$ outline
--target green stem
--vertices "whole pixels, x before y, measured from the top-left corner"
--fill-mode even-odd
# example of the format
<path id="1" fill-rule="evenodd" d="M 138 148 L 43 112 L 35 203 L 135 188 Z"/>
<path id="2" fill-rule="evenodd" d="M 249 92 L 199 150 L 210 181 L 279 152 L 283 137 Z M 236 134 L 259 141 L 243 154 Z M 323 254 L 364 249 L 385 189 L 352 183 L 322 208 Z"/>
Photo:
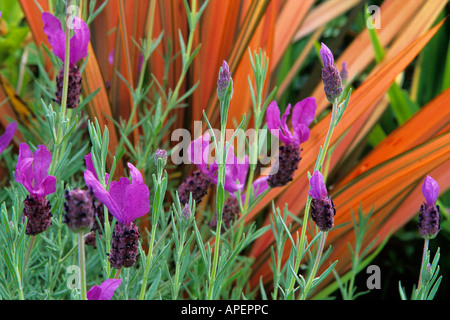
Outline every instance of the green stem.
<path id="1" fill-rule="evenodd" d="M 119 279 L 122 269 L 121 267 L 120 269 L 116 269 L 114 279 Z"/>
<path id="2" fill-rule="evenodd" d="M 32 236 L 31 239 L 29 246 L 28 245 L 26 256 L 23 265 L 22 270 L 25 270 L 29 259 L 31 255 L 32 250 L 36 242 L 36 236 Z"/>
<path id="3" fill-rule="evenodd" d="M 429 243 L 429 239 L 426 238 L 424 241 L 424 245 L 422 259 L 420 271 L 418 283 L 417 290 L 418 293 L 420 289 L 422 284 L 422 282 L 423 272 L 426 255 L 428 251 Z"/>
<path id="4" fill-rule="evenodd" d="M 20 273 L 17 266 L 15 267 L 15 271 L 18 283 L 19 299 L 21 300 L 25 300 L 24 295 L 23 289 L 22 280 Z"/>
<path id="5" fill-rule="evenodd" d="M 174 293 L 173 300 L 177 300 L 178 295 L 180 286 L 179 283 L 181 265 L 182 261 L 181 260 L 181 256 L 183 251 L 183 247 L 185 240 L 185 235 L 183 232 L 180 243 L 181 244 L 177 251 L 176 266 L 174 282 Z"/>
<path id="6" fill-rule="evenodd" d="M 149 274 L 151 263 L 153 252 L 154 243 L 155 239 L 156 229 L 157 224 L 155 222 L 152 227 L 150 244 L 149 247 L 149 251 L 147 256 L 146 265 L 144 270 L 144 274 L 143 281 L 140 293 L 139 300 L 143 300 L 145 295 L 147 283 L 148 282 Z"/>
<path id="7" fill-rule="evenodd" d="M 309 276 L 306 284 L 304 290 L 301 295 L 301 300 L 305 300 L 306 299 L 311 288 L 312 282 L 314 279 L 318 270 L 324 247 L 327 235 L 327 232 L 323 232 L 321 236 L 320 242 L 317 254 L 316 253 L 316 258 L 311 272 Z"/>
<path id="8" fill-rule="evenodd" d="M 80 276 L 81 296 L 81 300 L 87 300 L 86 293 L 87 293 L 86 286 L 86 272 L 85 247 L 84 234 L 85 233 L 82 232 L 78 233 L 78 256 L 80 272 Z"/>
<path id="9" fill-rule="evenodd" d="M 209 281 L 208 294 L 207 299 L 212 301 L 213 295 L 213 291 L 215 283 L 218 261 L 220 245 L 221 231 L 222 218 L 223 210 L 223 205 L 225 194 L 224 186 L 225 176 L 226 162 L 227 150 L 225 150 L 225 142 L 226 120 L 221 119 L 221 138 L 218 144 L 218 148 L 217 153 L 219 161 L 217 189 L 217 197 L 216 206 L 217 214 L 216 237 L 214 247 L 214 252 L 212 269 Z M 228 107 L 221 104 L 221 108 Z M 226 118 L 226 115 L 223 116 Z"/>
<path id="10" fill-rule="evenodd" d="M 65 122 L 67 105 L 68 90 L 70 58 L 70 45 L 71 29 L 66 26 L 65 35 L 66 36 L 65 41 L 64 71 L 63 82 L 63 86 L 61 104 L 60 115 L 58 123 L 56 139 L 54 142 L 55 144 L 55 149 L 53 153 L 53 160 L 50 167 L 49 174 L 54 174 L 55 166 L 59 161 L 61 154 L 62 154 L 61 145 L 63 137 L 63 127 L 62 122 Z M 70 18 L 71 14 L 67 9 L 66 11 L 66 21 Z M 67 0 L 67 8 L 71 6 L 73 0 Z"/>

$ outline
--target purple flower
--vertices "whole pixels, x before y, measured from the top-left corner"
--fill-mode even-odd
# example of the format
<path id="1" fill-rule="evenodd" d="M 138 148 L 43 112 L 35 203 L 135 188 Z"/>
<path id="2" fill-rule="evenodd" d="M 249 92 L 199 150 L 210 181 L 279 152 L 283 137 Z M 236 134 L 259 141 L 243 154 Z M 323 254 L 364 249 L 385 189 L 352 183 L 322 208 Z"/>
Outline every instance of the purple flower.
<path id="1" fill-rule="evenodd" d="M 91 187 L 96 198 L 105 205 L 118 222 L 124 225 L 128 225 L 136 219 L 148 213 L 150 209 L 149 204 L 149 190 L 143 181 L 140 171 L 129 162 L 128 165 L 132 178 L 132 183 L 128 178 L 122 177 L 118 182 L 112 181 L 108 192 L 102 185 L 92 171 L 86 169 L 84 173 L 85 182 L 88 187 Z"/>
<path id="2" fill-rule="evenodd" d="M 55 55 L 65 63 L 65 43 L 66 37 L 65 32 L 62 28 L 60 20 L 48 12 L 44 12 L 41 17 L 44 24 L 43 30 L 46 35 Z M 90 41 L 90 32 L 86 23 L 80 17 L 75 17 L 73 21 L 74 33 L 70 41 L 70 57 L 69 64 L 72 65 L 77 63 L 81 59 L 86 57 L 88 52 L 88 45 Z"/>
<path id="3" fill-rule="evenodd" d="M 276 101 L 271 102 L 267 108 L 266 115 L 266 120 L 268 128 L 272 135 L 279 138 L 285 145 L 279 147 L 278 157 L 273 167 L 272 166 L 270 175 L 268 179 L 268 184 L 271 188 L 284 186 L 293 180 L 294 173 L 297 169 L 301 159 L 300 152 L 300 144 L 308 140 L 310 135 L 310 131 L 309 126 L 315 117 L 316 105 L 316 101 L 314 97 L 309 97 L 295 104 L 293 109 L 291 122 L 293 129 L 291 133 L 287 123 L 287 119 L 291 111 L 291 104 L 288 105 L 281 119 L 280 118 L 280 110 L 277 105 Z"/>
<path id="4" fill-rule="evenodd" d="M 193 141 L 188 148 L 188 155 L 189 161 L 197 166 L 200 171 L 209 175 L 210 173 L 208 168 L 209 152 L 209 146 L 211 138 L 210 134 L 207 132 Z"/>
<path id="5" fill-rule="evenodd" d="M 225 174 L 224 189 L 232 194 L 240 190 L 242 192 L 245 186 L 249 165 L 249 159 L 247 155 L 242 159 L 238 159 L 235 155 L 233 145 L 228 150 L 226 162 L 225 167 Z M 213 183 L 217 184 L 218 176 L 218 165 L 217 161 L 213 161 L 215 162 L 210 166 L 209 170 L 211 177 Z"/>
<path id="6" fill-rule="evenodd" d="M 5 150 L 11 141 L 14 136 L 17 129 L 17 123 L 15 122 L 11 122 L 6 128 L 4 134 L 0 136 L 0 154 Z"/>
<path id="7" fill-rule="evenodd" d="M 418 227 L 420 236 L 425 239 L 433 239 L 437 235 L 440 230 L 440 209 L 438 205 L 436 205 L 437 198 L 439 194 L 439 187 L 437 183 L 434 179 L 427 175 L 422 186 L 422 191 L 426 201 L 425 203 L 421 205 L 420 211 L 418 219 Z"/>
<path id="8" fill-rule="evenodd" d="M 19 155 L 15 172 L 15 178 L 17 182 L 23 184 L 32 197 L 39 200 L 50 194 L 54 193 L 56 190 L 56 177 L 48 175 L 48 170 L 51 163 L 51 155 L 45 145 L 39 145 L 34 155 L 27 144 L 21 142 L 19 149 Z"/>
<path id="9" fill-rule="evenodd" d="M 293 144 L 298 145 L 308 140 L 310 135 L 310 131 L 309 126 L 314 119 L 316 108 L 316 101 L 314 97 L 309 97 L 297 103 L 296 103 L 293 109 L 291 122 L 294 130 L 292 134 L 287 124 L 287 117 L 290 115 L 291 107 L 290 103 L 287 107 L 286 110 L 281 119 L 280 118 L 280 110 L 276 102 L 276 101 L 271 102 L 267 108 L 266 115 L 267 126 L 272 134 L 286 144 Z"/>
<path id="10" fill-rule="evenodd" d="M 309 191 L 309 195 L 313 198 L 317 200 L 321 200 L 327 197 L 327 190 L 324 181 L 324 179 L 320 171 L 316 170 L 313 174 L 310 179 L 310 184 L 311 188 Z"/>
<path id="11" fill-rule="evenodd" d="M 69 75 L 66 105 L 68 109 L 73 109 L 79 107 L 79 98 L 81 94 L 82 86 L 81 88 L 82 78 L 81 73 L 79 68 L 76 64 L 79 60 L 86 57 L 88 52 L 88 47 L 90 40 L 90 32 L 88 26 L 82 19 L 75 17 L 72 24 L 74 30 L 74 34 L 70 40 L 69 65 Z M 46 35 L 55 55 L 65 64 L 66 37 L 65 32 L 62 28 L 60 20 L 48 12 L 44 12 L 41 17 L 44 24 L 43 30 Z M 63 97 L 64 75 L 65 67 L 63 66 L 58 74 L 56 78 L 56 88 L 55 99 L 61 106 Z"/>
<path id="12" fill-rule="evenodd" d="M 310 187 L 309 194 L 312 198 L 311 205 L 311 217 L 317 226 L 321 231 L 326 232 L 333 228 L 334 224 L 334 217 L 336 212 L 334 204 L 331 198 L 328 196 L 326 186 L 322 175 L 320 171 L 316 170 L 310 179 Z"/>
<path id="13" fill-rule="evenodd" d="M 342 79 L 338 70 L 334 63 L 333 55 L 329 48 L 324 44 L 322 43 L 320 54 L 323 65 L 322 74 L 322 78 L 324 86 L 324 90 L 327 98 L 330 103 L 334 103 L 336 99 L 339 98 L 343 91 Z"/>
<path id="14" fill-rule="evenodd" d="M 99 286 L 96 285 L 91 288 L 87 293 L 87 299 L 90 300 L 111 300 L 116 290 L 121 284 L 122 279 L 107 279 Z"/>
<path id="15" fill-rule="evenodd" d="M 97 174 L 94 166 L 91 153 L 90 153 L 84 157 L 86 165 L 86 170 L 87 170 L 91 171 L 95 178 L 98 180 Z M 105 184 L 107 184 L 109 179 L 109 174 L 107 173 L 105 173 Z"/>
<path id="16" fill-rule="evenodd" d="M 435 180 L 431 177 L 427 175 L 422 186 L 422 193 L 426 200 L 428 205 L 433 205 L 435 204 L 439 194 L 439 186 Z"/>

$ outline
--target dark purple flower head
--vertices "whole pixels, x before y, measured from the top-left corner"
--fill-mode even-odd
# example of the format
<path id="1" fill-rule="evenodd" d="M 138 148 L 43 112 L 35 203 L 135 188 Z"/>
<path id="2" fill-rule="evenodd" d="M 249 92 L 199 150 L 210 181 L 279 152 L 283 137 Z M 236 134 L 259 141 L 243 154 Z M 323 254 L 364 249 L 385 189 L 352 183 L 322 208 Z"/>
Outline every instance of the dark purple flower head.
<path id="1" fill-rule="evenodd" d="M 324 86 L 324 90 L 327 98 L 329 102 L 333 103 L 339 98 L 343 91 L 342 79 L 338 70 L 334 63 L 334 58 L 332 53 L 326 45 L 322 43 L 320 51 L 320 55 L 323 65 L 322 74 L 322 78 Z"/>
<path id="2" fill-rule="evenodd" d="M 65 196 L 64 209 L 65 213 L 63 223 L 67 224 L 68 228 L 72 231 L 76 233 L 82 232 L 85 233 L 89 232 L 92 228 L 94 224 L 96 210 L 95 205 L 95 201 L 91 190 L 85 190 L 78 188 L 70 191 L 66 189 Z"/>
<path id="3" fill-rule="evenodd" d="M 38 199 L 32 196 L 28 195 L 24 201 L 23 219 L 27 218 L 26 229 L 25 234 L 32 236 L 39 234 L 43 232 L 49 228 L 51 224 L 52 215 L 51 210 L 51 205 L 49 201 L 44 197 Z"/>
<path id="4" fill-rule="evenodd" d="M 148 213 L 150 209 L 149 204 L 149 190 L 143 181 L 140 171 L 129 162 L 128 165 L 132 178 L 132 183 L 128 178 L 122 177 L 118 182 L 112 181 L 108 192 L 102 185 L 92 171 L 85 169 L 84 176 L 86 185 L 92 189 L 96 198 L 105 205 L 118 222 L 122 223 L 124 225 L 128 225 L 136 219 Z"/>
<path id="5" fill-rule="evenodd" d="M 239 214 L 240 210 L 238 202 L 236 198 L 232 196 L 229 196 L 225 201 L 222 216 L 222 220 L 221 231 L 222 233 L 229 229 L 230 227 L 237 218 L 239 218 Z M 212 228 L 215 229 L 217 226 L 217 214 L 216 214 L 208 225 Z"/>
<path id="6" fill-rule="evenodd" d="M 328 194 L 327 195 L 327 190 L 324 181 L 324 179 L 320 171 L 316 170 L 311 177 L 310 182 L 311 189 L 309 191 L 309 195 L 313 198 L 317 200 L 320 200 L 326 198 Z"/>
<path id="7" fill-rule="evenodd" d="M 138 251 L 139 249 L 139 240 L 140 234 L 138 226 L 134 222 L 130 222 L 127 226 L 119 222 L 116 223 L 114 228 L 111 246 L 111 250 L 109 254 L 108 260 L 112 266 L 116 269 L 127 268 L 134 266 L 137 261 L 139 257 Z"/>
<path id="8" fill-rule="evenodd" d="M 15 172 L 15 177 L 16 181 L 24 185 L 24 186 L 33 198 L 41 199 L 47 195 L 54 193 L 56 190 L 56 177 L 47 175 L 51 162 L 51 155 L 45 145 L 39 145 L 34 155 L 27 144 L 21 143 L 19 150 L 19 155 Z"/>
<path id="9" fill-rule="evenodd" d="M 427 175 L 422 186 L 422 192 L 427 202 L 427 204 L 431 205 L 435 204 L 436 201 L 439 194 L 439 186 L 435 180 L 429 176 Z"/>
<path id="10" fill-rule="evenodd" d="M 266 119 L 268 128 L 272 134 L 286 144 L 293 144 L 298 145 L 308 140 L 310 135 L 310 131 L 309 126 L 314 119 L 316 108 L 316 101 L 314 97 L 309 97 L 297 103 L 296 103 L 293 109 L 291 123 L 294 130 L 292 134 L 287 124 L 287 118 L 290 114 L 291 106 L 289 103 L 284 114 L 280 120 L 280 110 L 276 102 L 276 101 L 271 102 L 267 108 L 266 115 Z"/>
<path id="11" fill-rule="evenodd" d="M 0 136 L 0 154 L 5 150 L 11 141 L 14 136 L 17 129 L 17 123 L 15 122 L 11 122 L 6 128 L 4 134 Z"/>
<path id="12" fill-rule="evenodd" d="M 41 17 L 44 24 L 43 30 L 46 35 L 55 55 L 65 63 L 65 41 L 66 37 L 65 32 L 62 28 L 60 20 L 48 12 L 44 12 Z M 88 45 L 90 41 L 90 32 L 86 23 L 80 17 L 75 17 L 73 21 L 74 33 L 70 41 L 70 59 L 69 64 L 72 65 L 77 63 L 81 59 L 86 57 L 88 52 Z"/>
<path id="13" fill-rule="evenodd" d="M 111 300 L 116 290 L 121 284 L 122 279 L 107 279 L 99 286 L 96 285 L 91 288 L 87 293 L 87 299 L 90 300 Z"/>
<path id="14" fill-rule="evenodd" d="M 317 169 L 311 177 L 310 182 L 311 189 L 309 190 L 309 194 L 312 198 L 311 205 L 311 217 L 319 229 L 324 232 L 329 231 L 334 225 L 334 217 L 336 212 L 334 204 L 330 197 L 328 196 L 327 191 L 322 174 Z"/>
<path id="15" fill-rule="evenodd" d="M 224 59 L 221 69 L 220 68 L 217 84 L 217 91 L 219 100 L 221 100 L 225 97 L 229 84 L 231 80 L 231 74 L 227 63 Z M 232 91 L 231 93 L 230 97 L 231 99 Z"/>
<path id="16" fill-rule="evenodd" d="M 269 186 L 273 188 L 277 187 L 281 187 L 286 185 L 293 180 L 295 172 L 298 168 L 299 164 L 301 160 L 301 150 L 300 145 L 293 143 L 292 144 L 282 145 L 279 148 L 278 152 L 278 156 L 270 170 L 269 176 L 267 181 Z"/>

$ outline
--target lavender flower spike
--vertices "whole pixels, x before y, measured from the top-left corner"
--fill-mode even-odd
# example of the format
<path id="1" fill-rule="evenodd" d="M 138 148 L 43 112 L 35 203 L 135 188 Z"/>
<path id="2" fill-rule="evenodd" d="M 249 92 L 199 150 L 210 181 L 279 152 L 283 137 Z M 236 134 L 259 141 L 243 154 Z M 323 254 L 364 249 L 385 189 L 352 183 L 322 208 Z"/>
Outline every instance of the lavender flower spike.
<path id="1" fill-rule="evenodd" d="M 435 180 L 427 175 L 422 186 L 422 191 L 424 196 L 426 200 L 421 206 L 418 221 L 418 227 L 420 236 L 425 239 L 433 239 L 437 234 L 440 230 L 440 213 L 439 206 L 436 205 L 437 198 L 439 194 L 439 186 Z"/>
<path id="2" fill-rule="evenodd" d="M 24 201 L 23 217 L 27 218 L 26 234 L 31 236 L 44 232 L 51 224 L 51 218 L 52 216 L 50 203 L 47 201 L 46 196 L 56 191 L 56 177 L 48 175 L 48 170 L 51 163 L 51 155 L 44 145 L 39 146 L 34 155 L 27 144 L 22 143 L 19 148 L 19 155 L 15 172 L 15 179 L 25 187 L 30 194 Z"/>
<path id="3" fill-rule="evenodd" d="M 87 293 L 87 299 L 90 300 L 111 300 L 116 290 L 121 284 L 122 280 L 120 279 L 107 279 L 99 286 L 96 285 L 91 288 Z"/>
<path id="4" fill-rule="evenodd" d="M 6 128 L 4 134 L 0 136 L 0 154 L 5 150 L 11 141 L 14 136 L 17 129 L 17 123 L 15 122 L 11 122 Z"/>
<path id="5" fill-rule="evenodd" d="M 67 107 L 72 109 L 78 107 L 79 103 L 79 98 L 81 94 L 81 87 L 82 77 L 79 69 L 77 65 L 78 61 L 87 56 L 90 39 L 90 32 L 86 23 L 78 17 L 75 17 L 73 21 L 74 33 L 70 41 L 69 61 L 65 61 L 65 50 L 66 46 L 65 39 L 66 39 L 65 32 L 62 28 L 61 23 L 58 18 L 47 12 L 43 12 L 41 17 L 44 24 L 43 30 L 46 35 L 55 55 L 64 63 L 69 63 L 69 76 L 67 100 Z M 65 67 L 63 66 L 57 76 L 56 81 L 57 90 L 55 95 L 55 99 L 60 105 L 62 102 L 63 91 L 64 73 Z"/>
<path id="6" fill-rule="evenodd" d="M 139 218 L 149 212 L 149 188 L 144 184 L 141 172 L 131 164 L 127 163 L 132 177 L 132 183 L 128 178 L 122 177 L 118 182 L 112 181 L 108 192 L 90 170 L 85 170 L 84 174 L 86 185 L 92 189 L 96 198 L 104 204 L 117 221 L 113 232 L 113 236 L 109 260 L 112 267 L 119 269 L 123 267 L 127 268 L 131 267 L 136 263 L 138 256 L 139 238 L 140 234 L 138 228 L 134 223 L 135 219 Z"/>
<path id="7" fill-rule="evenodd" d="M 312 198 L 311 207 L 311 216 L 313 220 L 317 226 L 321 231 L 326 232 L 333 228 L 334 224 L 334 217 L 336 212 L 334 204 L 330 197 L 328 196 L 327 191 L 322 174 L 317 169 L 310 179 L 310 187 L 309 194 Z"/>
<path id="8" fill-rule="evenodd" d="M 275 100 L 267 107 L 266 116 L 267 125 L 272 135 L 279 138 L 285 145 L 280 146 L 277 160 L 268 179 L 269 186 L 273 188 L 283 186 L 292 181 L 294 173 L 297 169 L 301 159 L 300 154 L 300 144 L 308 140 L 310 135 L 310 131 L 309 126 L 315 117 L 316 105 L 316 100 L 312 96 L 297 103 L 293 109 L 291 122 L 293 127 L 293 132 L 291 132 L 287 124 L 287 118 L 290 114 L 291 110 L 291 105 L 286 106 L 288 107 L 280 120 L 280 110 Z M 273 173 L 274 168 L 278 170 Z"/>
<path id="9" fill-rule="evenodd" d="M 333 55 L 330 50 L 326 45 L 322 43 L 320 54 L 323 65 L 322 74 L 322 78 L 324 86 L 324 90 L 327 98 L 330 103 L 334 103 L 336 99 L 340 97 L 343 91 L 343 86 L 341 77 L 339 71 L 334 63 L 334 59 Z"/>
<path id="10" fill-rule="evenodd" d="M 198 206 L 202 199 L 207 193 L 208 190 L 211 185 L 211 178 L 214 172 L 212 170 L 212 166 L 208 167 L 208 155 L 207 153 L 210 141 L 210 137 L 209 133 L 206 133 L 195 140 L 189 145 L 188 152 L 189 161 L 197 166 L 198 170 L 195 171 L 184 180 L 180 185 L 178 189 L 178 193 L 181 205 L 184 205 L 189 202 L 190 195 L 192 192 L 192 197 Z"/>

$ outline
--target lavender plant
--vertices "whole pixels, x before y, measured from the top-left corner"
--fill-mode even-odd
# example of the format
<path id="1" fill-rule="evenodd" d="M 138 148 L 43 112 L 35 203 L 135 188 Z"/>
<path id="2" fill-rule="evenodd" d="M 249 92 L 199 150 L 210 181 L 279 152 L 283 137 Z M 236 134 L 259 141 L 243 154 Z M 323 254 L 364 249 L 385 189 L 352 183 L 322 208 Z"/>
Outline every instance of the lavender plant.
<path id="1" fill-rule="evenodd" d="M 419 234 L 424 240 L 423 252 L 421 266 L 419 272 L 419 278 L 417 286 L 413 288 L 410 299 L 413 300 L 433 300 L 442 280 L 442 275 L 438 279 L 439 271 L 440 248 L 438 248 L 432 261 L 431 260 L 431 254 L 428 248 L 430 239 L 434 239 L 440 230 L 440 217 L 439 206 L 436 205 L 437 198 L 439 193 L 439 186 L 435 180 L 428 175 L 423 182 L 422 189 L 423 195 L 426 201 L 421 205 L 420 209 L 418 226 Z M 408 300 L 407 295 L 399 281 L 399 290 L 402 300 Z"/>
<path id="2" fill-rule="evenodd" d="M 132 103 L 129 119 L 113 120 L 119 135 L 117 146 L 112 151 L 108 127 L 102 127 L 97 119 L 88 120 L 83 108 L 98 92 L 84 98 L 81 87 L 90 38 L 89 25 L 102 9 L 92 1 L 85 20 L 69 15 L 67 10 L 75 1 L 55 2 L 51 12 L 43 12 L 41 18 L 51 47 L 47 50 L 57 73 L 54 80 L 44 72 L 37 80 L 42 91 L 32 124 L 27 128 L 20 128 L 29 144 L 21 143 L 17 157 L 12 160 L 15 180 L 6 188 L 0 211 L 0 240 L 2 244 L 0 266 L 0 299 L 78 299 L 83 300 L 140 299 L 253 299 L 258 297 L 289 300 L 310 298 L 317 287 L 330 275 L 338 261 L 327 262 L 331 249 L 326 244 L 328 232 L 335 227 L 336 208 L 328 193 L 325 162 L 330 160 L 329 145 L 334 128 L 338 125 L 349 102 L 351 91 L 344 95 L 348 75 L 345 64 L 338 72 L 332 52 L 323 43 L 320 52 L 324 90 L 332 108 L 329 130 L 317 158 L 312 175 L 308 173 L 310 188 L 302 221 L 291 215 L 287 203 L 283 212 L 272 203 L 271 224 L 262 228 L 258 220 L 246 223 L 245 218 L 270 189 L 288 186 L 301 163 L 302 146 L 310 137 L 310 127 L 316 117 L 316 99 L 309 97 L 287 107 L 283 114 L 274 99 L 276 88 L 267 94 L 264 89 L 267 78 L 269 60 L 263 51 L 249 53 L 254 79 L 248 78 L 253 107 L 254 138 L 246 142 L 244 156 L 237 155 L 233 143 L 236 133 L 226 141 L 230 104 L 235 91 L 232 72 L 226 60 L 219 68 L 216 93 L 220 106 L 220 131 L 213 130 L 205 111 L 203 115 L 209 130 L 191 142 L 186 151 L 193 170 L 177 187 L 171 174 L 170 147 L 164 138 L 174 121 L 171 111 L 184 105 L 196 86 L 181 94 L 181 89 L 200 47 L 195 47 L 197 25 L 209 1 L 184 1 L 189 30 L 186 40 L 179 34 L 181 68 L 174 89 L 147 72 L 147 63 L 161 41 L 163 33 L 153 39 L 153 26 L 149 24 L 148 37 L 133 43 L 142 56 L 136 85 L 127 82 L 121 74 L 117 75 L 128 86 Z M 413 294 L 413 298 L 433 298 L 441 279 L 437 279 L 439 250 L 431 263 L 427 242 L 439 232 L 439 208 L 436 204 L 438 189 L 435 182 L 427 178 L 424 185 L 425 202 L 421 209 L 418 227 L 426 241 L 418 288 Z M 273 291 L 268 295 L 261 281 L 260 292 L 251 291 L 249 284 L 254 259 L 244 254 L 253 241 L 269 230 L 276 236 L 272 249 Z M 266 143 L 262 128 L 269 130 L 272 139 L 278 139 L 284 144 L 275 150 L 279 156 L 269 175 L 256 176 L 260 147 Z M 357 235 L 356 247 L 352 251 L 352 277 L 345 289 L 345 298 L 356 299 L 354 280 L 363 256 L 369 248 L 362 250 L 362 236 L 368 228 L 361 214 L 355 228 Z M 0 154 L 7 148 L 18 126 L 12 122 L 0 138 Z M 301 232 L 293 233 L 287 217 L 302 225 Z M 247 126 L 248 115 L 244 115 L 240 123 L 235 125 L 235 132 Z M 66 11 L 65 22 L 72 22 L 73 30 L 57 18 Z M 149 14 L 155 15 L 157 1 L 150 1 Z M 286 260 L 284 254 L 288 240 L 293 247 Z M 125 172 L 119 174 L 116 166 L 126 162 Z M 212 146 L 216 159 L 209 161 Z M 44 71 L 42 59 L 38 57 L 40 69 Z M 290 115 L 292 131 L 287 124 Z M 400 285 L 401 298 L 406 297 Z M 129 138 L 137 132 L 137 139 Z M 166 62 L 175 57 L 166 57 Z"/>

